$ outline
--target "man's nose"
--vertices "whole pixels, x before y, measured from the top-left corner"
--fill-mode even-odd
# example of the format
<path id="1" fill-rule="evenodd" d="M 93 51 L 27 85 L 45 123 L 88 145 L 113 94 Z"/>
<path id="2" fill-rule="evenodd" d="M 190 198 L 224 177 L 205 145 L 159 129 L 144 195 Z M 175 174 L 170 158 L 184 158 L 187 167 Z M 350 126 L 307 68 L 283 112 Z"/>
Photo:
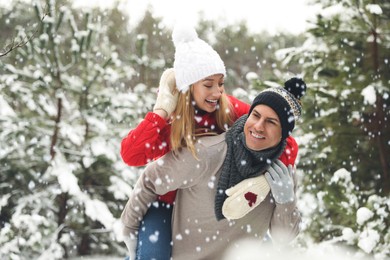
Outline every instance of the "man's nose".
<path id="1" fill-rule="evenodd" d="M 264 131 L 264 127 L 265 123 L 264 120 L 260 119 L 255 123 L 255 129 L 258 131 Z"/>

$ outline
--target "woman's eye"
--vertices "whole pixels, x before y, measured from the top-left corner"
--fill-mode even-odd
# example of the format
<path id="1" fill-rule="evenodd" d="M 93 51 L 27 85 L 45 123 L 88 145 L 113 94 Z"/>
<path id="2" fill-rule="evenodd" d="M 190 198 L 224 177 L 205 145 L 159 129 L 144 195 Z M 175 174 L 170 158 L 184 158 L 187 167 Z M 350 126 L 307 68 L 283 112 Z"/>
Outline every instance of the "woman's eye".
<path id="1" fill-rule="evenodd" d="M 211 86 L 207 85 L 203 85 L 207 88 L 212 88 L 212 84 Z"/>
<path id="2" fill-rule="evenodd" d="M 219 82 L 219 86 L 224 86 L 224 82 L 220 83 Z"/>

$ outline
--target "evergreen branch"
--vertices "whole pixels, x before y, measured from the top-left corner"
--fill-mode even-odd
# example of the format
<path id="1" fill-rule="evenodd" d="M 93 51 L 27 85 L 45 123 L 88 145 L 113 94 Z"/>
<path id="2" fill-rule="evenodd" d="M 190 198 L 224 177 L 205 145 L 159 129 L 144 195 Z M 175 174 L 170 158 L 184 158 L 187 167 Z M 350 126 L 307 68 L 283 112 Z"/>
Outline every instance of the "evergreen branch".
<path id="1" fill-rule="evenodd" d="M 51 159 L 53 160 L 55 156 L 56 152 L 56 145 L 58 137 L 59 131 L 59 124 L 61 120 L 62 110 L 62 100 L 61 98 L 57 98 L 57 115 L 55 121 L 54 132 L 51 140 L 50 151 Z"/>
<path id="2" fill-rule="evenodd" d="M 361 19 L 370 29 L 371 30 L 375 30 L 374 25 L 367 19 L 366 18 L 361 10 L 363 9 L 361 7 L 359 1 L 357 1 L 355 0 L 356 8 L 357 11 Z"/>
<path id="3" fill-rule="evenodd" d="M 81 229 L 80 227 L 73 225 L 68 225 L 63 228 L 64 233 L 70 232 L 74 232 L 78 234 L 103 234 L 112 232 L 112 229 L 102 228 L 97 229 L 95 228 L 88 228 L 88 226 Z"/>
<path id="4" fill-rule="evenodd" d="M 4 51 L 0 53 L 0 57 L 6 56 L 7 54 L 20 47 L 21 47 L 25 46 L 28 42 L 34 38 L 38 31 L 37 29 L 31 36 L 27 36 L 23 37 L 23 39 L 17 42 L 16 42 L 14 37 L 14 40 L 13 38 L 11 43 L 7 45 Z"/>
<path id="5" fill-rule="evenodd" d="M 5 56 L 11 52 L 16 49 L 24 46 L 33 39 L 34 39 L 39 31 L 39 29 L 37 29 L 32 35 L 28 36 L 27 35 L 23 37 L 20 41 L 16 41 L 14 37 L 11 42 L 11 43 L 6 46 L 3 52 L 0 52 L 0 58 Z M 47 16 L 47 12 L 45 12 L 40 21 L 42 23 L 46 16 Z"/>

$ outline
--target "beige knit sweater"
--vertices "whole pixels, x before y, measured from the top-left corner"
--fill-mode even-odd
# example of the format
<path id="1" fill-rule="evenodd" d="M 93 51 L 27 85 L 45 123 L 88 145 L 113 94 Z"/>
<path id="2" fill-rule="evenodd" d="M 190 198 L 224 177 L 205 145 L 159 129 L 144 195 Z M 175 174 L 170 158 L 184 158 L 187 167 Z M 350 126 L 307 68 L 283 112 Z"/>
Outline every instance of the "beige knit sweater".
<path id="1" fill-rule="evenodd" d="M 214 203 L 216 188 L 220 174 L 221 167 L 225 157 L 227 148 L 224 134 L 217 136 L 201 138 L 197 146 L 199 160 L 195 159 L 187 149 L 183 149 L 179 154 L 175 155 L 171 152 L 156 161 L 149 164 L 138 180 L 121 216 L 124 227 L 124 234 L 136 233 L 142 219 L 150 204 L 156 201 L 158 195 L 164 194 L 169 191 L 178 189 L 175 202 L 172 220 L 172 238 L 173 244 L 172 259 L 176 260 L 187 259 L 223 259 L 224 252 L 229 247 L 239 245 L 241 239 L 250 238 L 258 239 L 260 243 L 269 228 L 274 243 L 285 243 L 290 241 L 298 234 L 301 217 L 296 205 L 295 201 L 288 204 L 280 205 L 274 203 L 271 192 L 261 204 L 241 219 L 231 221 L 225 220 L 217 221 L 214 212 Z"/>

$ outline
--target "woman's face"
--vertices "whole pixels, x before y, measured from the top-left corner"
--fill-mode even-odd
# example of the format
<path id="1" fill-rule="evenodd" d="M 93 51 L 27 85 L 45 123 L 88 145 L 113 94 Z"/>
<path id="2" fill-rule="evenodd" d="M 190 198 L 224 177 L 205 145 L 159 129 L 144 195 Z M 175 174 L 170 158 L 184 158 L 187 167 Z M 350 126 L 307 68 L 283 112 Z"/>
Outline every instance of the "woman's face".
<path id="1" fill-rule="evenodd" d="M 247 147 L 253 150 L 258 151 L 273 147 L 277 145 L 281 140 L 282 134 L 282 130 L 280 121 L 278 116 L 275 111 L 268 106 L 261 104 L 255 107 L 252 111 L 247 120 L 244 126 L 245 139 Z"/>
<path id="2" fill-rule="evenodd" d="M 217 74 L 205 78 L 193 84 L 191 89 L 192 93 L 195 103 L 196 107 L 200 109 L 210 113 L 214 112 L 217 108 L 218 102 L 224 90 L 224 74 Z"/>

